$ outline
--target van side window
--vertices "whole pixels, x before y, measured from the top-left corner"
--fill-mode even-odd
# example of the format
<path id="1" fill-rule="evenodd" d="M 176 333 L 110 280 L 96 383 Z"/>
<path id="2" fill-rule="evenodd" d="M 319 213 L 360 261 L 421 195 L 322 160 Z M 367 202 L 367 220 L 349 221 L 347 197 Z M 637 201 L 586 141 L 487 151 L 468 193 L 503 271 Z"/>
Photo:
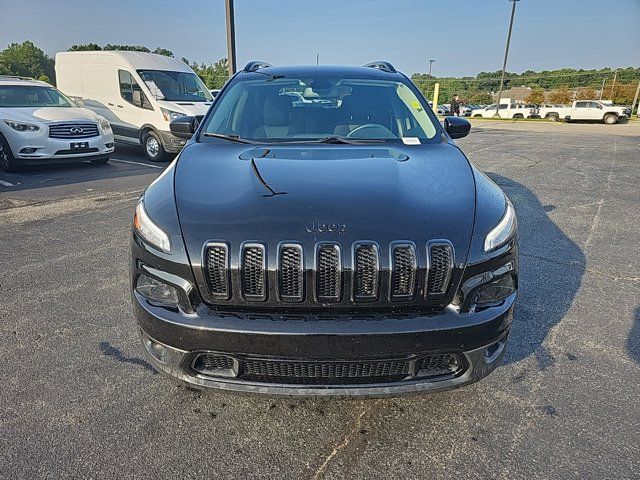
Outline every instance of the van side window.
<path id="1" fill-rule="evenodd" d="M 130 72 L 122 70 L 118 70 L 121 97 L 128 102 L 140 108 L 151 110 L 153 110 L 153 108 L 139 85 L 132 76 Z"/>

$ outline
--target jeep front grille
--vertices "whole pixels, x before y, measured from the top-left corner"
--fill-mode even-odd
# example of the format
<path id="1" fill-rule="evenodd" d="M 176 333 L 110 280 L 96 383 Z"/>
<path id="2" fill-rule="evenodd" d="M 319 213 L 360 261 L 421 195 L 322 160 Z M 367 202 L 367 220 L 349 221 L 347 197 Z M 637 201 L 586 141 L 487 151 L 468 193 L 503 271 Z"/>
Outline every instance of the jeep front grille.
<path id="1" fill-rule="evenodd" d="M 444 295 L 448 287 L 453 267 L 453 250 L 451 244 L 447 242 L 434 242 L 429 245 L 427 253 L 429 259 L 428 264 L 427 297 L 431 298 Z"/>
<path id="2" fill-rule="evenodd" d="M 364 303 L 379 305 L 386 301 L 422 306 L 437 307 L 445 297 L 453 275 L 454 253 L 452 244 L 444 239 L 426 243 L 426 255 L 419 256 L 417 246 L 409 241 L 394 241 L 384 248 L 371 241 L 358 241 L 349 246 L 326 241 L 307 246 L 300 242 L 282 242 L 269 258 L 266 244 L 245 242 L 235 249 L 227 242 L 208 242 L 203 251 L 203 281 L 207 284 L 208 302 L 224 305 L 246 302 L 282 302 L 301 305 L 334 303 L 343 306 Z"/>
<path id="3" fill-rule="evenodd" d="M 253 300 L 262 301 L 266 300 L 267 295 L 266 274 L 266 264 L 265 247 L 260 244 L 245 244 L 242 249 L 241 268 L 241 277 L 242 293 L 247 300 Z"/>

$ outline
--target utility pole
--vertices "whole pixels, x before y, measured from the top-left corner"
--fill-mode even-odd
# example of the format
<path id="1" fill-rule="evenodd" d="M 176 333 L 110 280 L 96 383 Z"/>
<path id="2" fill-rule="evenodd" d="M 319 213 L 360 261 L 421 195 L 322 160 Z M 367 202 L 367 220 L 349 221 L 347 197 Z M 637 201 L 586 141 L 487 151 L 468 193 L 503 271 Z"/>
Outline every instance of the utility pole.
<path id="1" fill-rule="evenodd" d="M 228 56 L 227 54 L 229 76 L 235 75 L 236 70 L 236 56 L 235 33 L 234 4 L 233 0 L 226 0 L 226 22 L 227 42 Z"/>
<path id="2" fill-rule="evenodd" d="M 639 80 L 638 86 L 636 90 L 634 98 L 631 109 L 631 116 L 632 116 L 637 103 L 640 92 L 640 82 Z"/>
<path id="3" fill-rule="evenodd" d="M 316 56 L 316 65 L 319 65 L 319 53 L 317 53 Z"/>
<path id="4" fill-rule="evenodd" d="M 612 83 L 610 99 L 613 100 L 614 93 L 614 89 L 617 77 L 617 69 L 615 69 L 614 74 L 613 82 Z"/>
<path id="5" fill-rule="evenodd" d="M 602 100 L 603 96 L 604 89 L 605 87 L 606 77 L 604 78 L 603 79 L 602 85 L 599 96 L 599 100 Z"/>
<path id="6" fill-rule="evenodd" d="M 507 40 L 502 71 L 497 103 L 495 116 L 499 116 L 499 111 L 503 88 L 505 73 L 507 62 L 513 23 L 515 12 L 517 0 L 508 0 L 513 4 L 511 14 Z"/>
<path id="7" fill-rule="evenodd" d="M 428 74 L 429 78 L 431 78 L 432 68 L 432 64 L 437 61 L 433 59 L 430 59 L 428 60 L 429 64 L 429 69 Z"/>

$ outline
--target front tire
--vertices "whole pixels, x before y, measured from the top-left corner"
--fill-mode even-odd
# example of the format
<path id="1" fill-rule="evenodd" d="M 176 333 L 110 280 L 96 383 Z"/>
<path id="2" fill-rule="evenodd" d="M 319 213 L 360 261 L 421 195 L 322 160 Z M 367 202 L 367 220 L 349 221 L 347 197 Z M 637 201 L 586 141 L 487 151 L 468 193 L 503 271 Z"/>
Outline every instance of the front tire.
<path id="1" fill-rule="evenodd" d="M 610 113 L 609 113 L 605 115 L 603 119 L 605 124 L 611 125 L 617 123 L 618 121 L 618 116 L 614 114 Z"/>
<path id="2" fill-rule="evenodd" d="M 556 113 L 549 113 L 546 118 L 548 118 L 550 121 L 555 122 L 559 121 L 559 115 Z"/>
<path id="3" fill-rule="evenodd" d="M 162 162 L 167 161 L 169 156 L 163 147 L 162 142 L 158 134 L 153 131 L 149 131 L 143 139 L 143 148 L 146 156 L 149 161 L 154 162 Z"/>
<path id="4" fill-rule="evenodd" d="M 514 114 L 513 118 L 516 119 L 522 119 L 524 118 L 523 114 Z"/>
<path id="5" fill-rule="evenodd" d="M 4 170 L 5 172 L 10 173 L 16 172 L 17 168 L 17 164 L 14 157 L 10 147 L 8 143 L 2 134 L 0 134 L 0 169 Z"/>

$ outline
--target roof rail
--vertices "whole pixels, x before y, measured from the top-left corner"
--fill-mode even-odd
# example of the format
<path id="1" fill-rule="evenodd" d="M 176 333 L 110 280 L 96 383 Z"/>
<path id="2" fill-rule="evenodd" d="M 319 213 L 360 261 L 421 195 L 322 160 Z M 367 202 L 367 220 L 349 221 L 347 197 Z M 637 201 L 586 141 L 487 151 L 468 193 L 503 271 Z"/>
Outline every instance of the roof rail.
<path id="1" fill-rule="evenodd" d="M 14 75 L 8 75 L 0 74 L 0 79 L 9 79 L 28 80 L 35 80 L 34 78 L 30 77 Z"/>
<path id="2" fill-rule="evenodd" d="M 263 68 L 271 67 L 272 65 L 262 61 L 249 61 L 251 62 L 247 63 L 243 70 L 245 72 L 253 72 Z"/>
<path id="3" fill-rule="evenodd" d="M 378 61 L 370 63 L 369 63 L 363 66 L 365 67 L 374 68 L 382 70 L 390 73 L 394 73 L 398 72 L 396 70 L 390 62 L 382 61 Z"/>

